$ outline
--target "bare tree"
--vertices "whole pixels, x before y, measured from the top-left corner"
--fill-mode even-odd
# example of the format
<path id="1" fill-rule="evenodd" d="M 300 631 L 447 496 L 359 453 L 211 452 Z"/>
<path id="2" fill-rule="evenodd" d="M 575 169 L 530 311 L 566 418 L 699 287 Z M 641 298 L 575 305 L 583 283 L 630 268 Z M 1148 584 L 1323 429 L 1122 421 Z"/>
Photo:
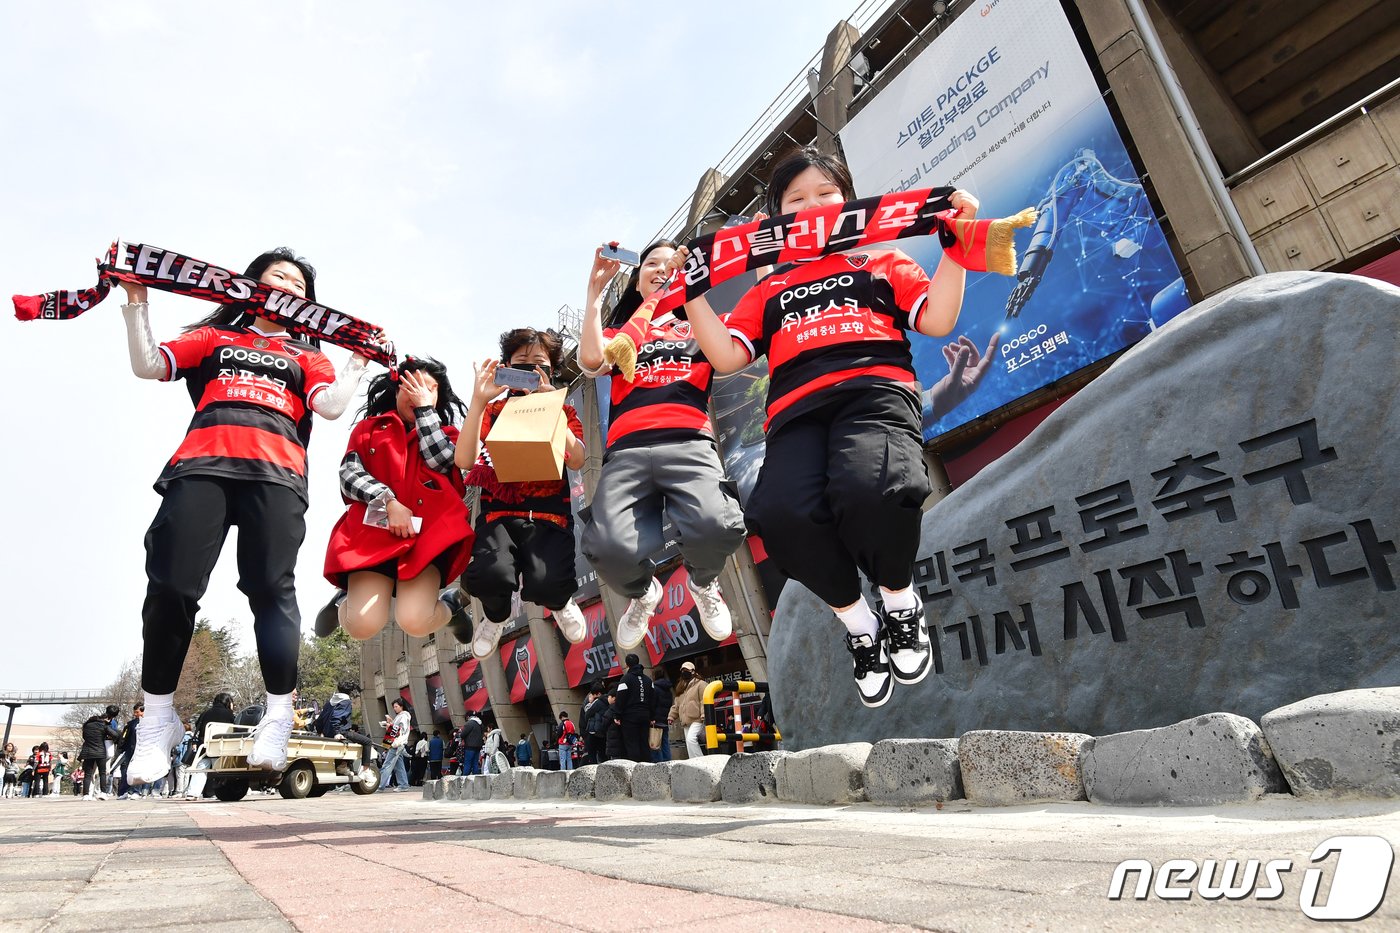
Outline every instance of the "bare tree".
<path id="1" fill-rule="evenodd" d="M 133 658 L 124 663 L 117 679 L 108 686 L 107 691 L 112 703 L 118 706 L 124 718 L 129 715 L 134 705 L 143 696 L 140 686 L 140 663 Z M 81 732 L 82 726 L 91 716 L 104 714 L 106 704 L 89 704 L 69 707 L 62 716 L 58 739 L 65 745 L 77 749 L 82 745 Z"/>

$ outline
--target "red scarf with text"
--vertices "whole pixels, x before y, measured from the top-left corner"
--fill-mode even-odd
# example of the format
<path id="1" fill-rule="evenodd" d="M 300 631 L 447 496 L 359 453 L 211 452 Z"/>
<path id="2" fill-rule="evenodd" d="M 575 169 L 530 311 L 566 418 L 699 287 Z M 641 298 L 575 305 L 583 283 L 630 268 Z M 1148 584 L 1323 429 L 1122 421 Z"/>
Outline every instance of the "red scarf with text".
<path id="1" fill-rule="evenodd" d="M 767 266 L 786 264 L 909 237 L 936 235 L 948 256 L 967 270 L 1013 275 L 1016 267 L 1012 230 L 1035 223 L 1036 212 L 1029 208 L 1008 219 L 958 220 L 950 199 L 954 187 L 902 191 L 824 206 L 726 228 L 686 243 L 689 254 L 683 265 L 634 314 L 605 348 L 604 357 L 629 383 L 634 377 L 637 346 L 643 341 L 648 323 L 736 275 Z"/>
<path id="2" fill-rule="evenodd" d="M 398 361 L 392 344 L 382 340 L 382 328 L 229 270 L 157 247 L 114 241 L 104 259 L 98 260 L 98 282 L 94 287 L 73 291 L 56 291 L 36 296 L 12 296 L 17 320 L 66 320 L 78 317 L 105 298 L 115 282 L 124 281 L 227 305 L 238 305 L 250 313 L 277 322 L 296 335 L 321 339 L 384 365 L 396 373 Z"/>

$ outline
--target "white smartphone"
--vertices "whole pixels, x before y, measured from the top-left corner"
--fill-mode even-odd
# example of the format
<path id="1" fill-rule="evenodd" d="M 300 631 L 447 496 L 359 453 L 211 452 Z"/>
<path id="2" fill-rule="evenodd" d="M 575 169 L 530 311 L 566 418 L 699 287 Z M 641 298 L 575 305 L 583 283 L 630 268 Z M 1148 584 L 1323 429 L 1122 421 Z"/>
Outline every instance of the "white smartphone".
<path id="1" fill-rule="evenodd" d="M 605 258 L 617 261 L 626 266 L 637 267 L 640 263 L 640 258 L 637 252 L 621 248 L 617 242 L 615 241 L 604 244 L 601 255 Z"/>

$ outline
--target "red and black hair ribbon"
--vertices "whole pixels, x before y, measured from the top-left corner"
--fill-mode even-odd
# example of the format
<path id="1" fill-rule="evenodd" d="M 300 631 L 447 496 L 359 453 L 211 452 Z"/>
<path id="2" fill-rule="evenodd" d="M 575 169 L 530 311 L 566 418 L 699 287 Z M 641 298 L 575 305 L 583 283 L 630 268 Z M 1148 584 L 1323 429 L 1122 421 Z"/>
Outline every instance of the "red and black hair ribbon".
<path id="1" fill-rule="evenodd" d="M 320 339 L 352 351 L 397 371 L 397 359 L 392 344 L 383 339 L 383 328 L 224 268 L 157 247 L 118 241 L 112 244 L 104 258 L 97 261 L 98 283 L 94 287 L 72 291 L 56 291 L 36 296 L 12 296 L 17 320 L 68 320 L 80 315 L 105 299 L 115 282 L 125 281 L 226 305 L 236 305 L 257 316 L 277 322 L 295 334 Z"/>

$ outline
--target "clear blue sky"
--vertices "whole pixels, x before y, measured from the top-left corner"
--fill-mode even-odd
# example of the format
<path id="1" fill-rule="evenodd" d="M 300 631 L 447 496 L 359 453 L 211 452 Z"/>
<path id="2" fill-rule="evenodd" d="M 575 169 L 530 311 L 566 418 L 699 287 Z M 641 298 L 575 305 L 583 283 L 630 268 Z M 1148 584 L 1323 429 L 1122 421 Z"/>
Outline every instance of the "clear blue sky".
<path id="1" fill-rule="evenodd" d="M 0 276 L 6 295 L 93 284 L 93 259 L 117 235 L 237 268 L 271 245 L 292 245 L 319 267 L 318 296 L 332 306 L 385 325 L 403 352 L 437 355 L 463 385 L 505 326 L 553 324 L 560 304 L 581 305 L 592 248 L 607 238 L 640 247 L 816 51 L 857 0 L 686 4 L 255 2 L 231 5 L 131 2 L 8 4 L 0 60 L 0 126 L 4 129 Z M 116 295 L 77 322 L 20 324 L 5 314 L 6 391 L 14 401 L 2 469 L 8 534 L 0 688 L 99 687 L 139 652 L 145 530 L 159 503 L 150 485 L 183 434 L 191 408 L 183 387 L 139 381 L 130 374 Z M 333 478 L 352 419 L 318 423 L 311 443 L 312 503 L 297 577 L 305 627 L 331 591 L 320 575 L 326 538 L 342 507 Z M 236 584 L 230 545 L 210 585 L 203 613 L 228 622 L 251 651 L 251 618 Z M 154 292 L 151 316 L 157 339 L 172 335 L 209 306 Z M 21 711 L 24 722 L 44 719 L 37 708 Z"/>

